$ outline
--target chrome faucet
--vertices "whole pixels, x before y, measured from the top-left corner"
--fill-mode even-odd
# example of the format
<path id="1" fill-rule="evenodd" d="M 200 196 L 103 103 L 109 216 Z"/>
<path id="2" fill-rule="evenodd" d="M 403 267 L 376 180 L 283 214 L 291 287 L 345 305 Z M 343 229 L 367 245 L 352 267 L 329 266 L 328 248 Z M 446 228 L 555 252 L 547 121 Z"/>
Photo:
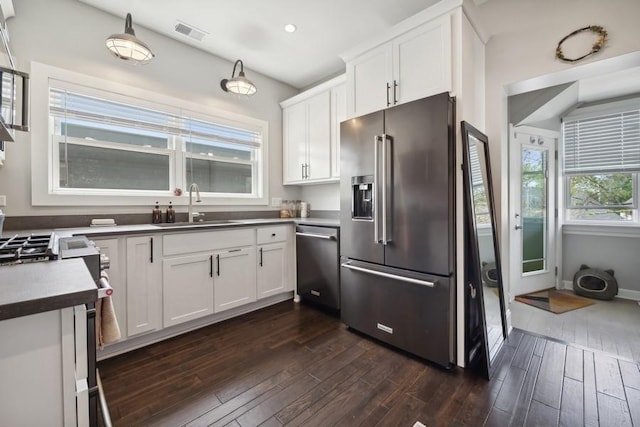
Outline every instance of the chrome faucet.
<path id="1" fill-rule="evenodd" d="M 188 222 L 191 223 L 193 222 L 193 215 L 194 217 L 193 208 L 193 191 L 195 188 L 196 194 L 196 202 L 201 202 L 201 200 L 198 186 L 196 183 L 192 183 L 189 187 L 189 195 L 188 216 Z"/>

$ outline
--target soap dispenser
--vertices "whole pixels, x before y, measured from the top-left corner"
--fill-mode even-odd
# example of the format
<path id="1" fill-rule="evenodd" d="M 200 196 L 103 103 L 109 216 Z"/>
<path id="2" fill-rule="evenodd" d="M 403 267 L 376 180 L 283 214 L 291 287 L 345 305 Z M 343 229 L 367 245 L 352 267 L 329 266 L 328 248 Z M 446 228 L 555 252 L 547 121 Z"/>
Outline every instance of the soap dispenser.
<path id="1" fill-rule="evenodd" d="M 172 205 L 172 203 L 170 200 L 169 205 L 166 211 L 166 222 L 169 223 L 175 223 L 175 211 Z"/>
<path id="2" fill-rule="evenodd" d="M 152 223 L 154 224 L 158 224 L 162 222 L 162 213 L 159 207 L 159 204 L 156 200 L 155 205 L 155 206 L 152 212 Z"/>

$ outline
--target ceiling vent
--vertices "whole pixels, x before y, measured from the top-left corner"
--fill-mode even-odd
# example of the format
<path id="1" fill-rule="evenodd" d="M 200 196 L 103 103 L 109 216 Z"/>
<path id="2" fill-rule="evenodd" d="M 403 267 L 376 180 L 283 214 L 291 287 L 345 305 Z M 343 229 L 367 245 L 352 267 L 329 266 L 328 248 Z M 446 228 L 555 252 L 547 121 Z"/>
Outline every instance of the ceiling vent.
<path id="1" fill-rule="evenodd" d="M 187 36 L 198 41 L 202 41 L 202 40 L 208 33 L 202 30 L 195 28 L 195 27 L 180 21 L 176 21 L 175 27 L 175 31 L 179 33 Z"/>

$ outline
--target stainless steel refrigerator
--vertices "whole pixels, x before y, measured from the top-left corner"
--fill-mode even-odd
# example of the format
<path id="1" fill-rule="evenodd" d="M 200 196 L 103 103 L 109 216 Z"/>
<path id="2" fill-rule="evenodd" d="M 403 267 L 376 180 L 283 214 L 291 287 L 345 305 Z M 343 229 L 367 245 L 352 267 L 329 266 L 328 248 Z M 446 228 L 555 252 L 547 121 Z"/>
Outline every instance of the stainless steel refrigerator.
<path id="1" fill-rule="evenodd" d="M 455 134 L 454 121 L 455 101 L 447 92 L 341 122 L 341 179 L 340 183 L 341 213 L 341 319 L 350 327 L 399 348 L 446 367 L 451 367 L 455 361 L 455 279 Z"/>

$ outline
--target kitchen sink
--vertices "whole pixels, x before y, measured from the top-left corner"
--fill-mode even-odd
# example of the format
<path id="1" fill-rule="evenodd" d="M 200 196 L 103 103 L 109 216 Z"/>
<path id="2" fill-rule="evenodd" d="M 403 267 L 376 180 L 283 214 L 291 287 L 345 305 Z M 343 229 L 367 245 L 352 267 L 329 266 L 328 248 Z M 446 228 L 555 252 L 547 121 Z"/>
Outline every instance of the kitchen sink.
<path id="1" fill-rule="evenodd" d="M 152 224 L 159 227 L 168 227 L 166 228 L 175 227 L 201 226 L 216 225 L 233 224 L 239 221 L 227 220 L 209 220 L 207 221 L 196 221 L 191 223 L 187 222 L 166 223 Z"/>

